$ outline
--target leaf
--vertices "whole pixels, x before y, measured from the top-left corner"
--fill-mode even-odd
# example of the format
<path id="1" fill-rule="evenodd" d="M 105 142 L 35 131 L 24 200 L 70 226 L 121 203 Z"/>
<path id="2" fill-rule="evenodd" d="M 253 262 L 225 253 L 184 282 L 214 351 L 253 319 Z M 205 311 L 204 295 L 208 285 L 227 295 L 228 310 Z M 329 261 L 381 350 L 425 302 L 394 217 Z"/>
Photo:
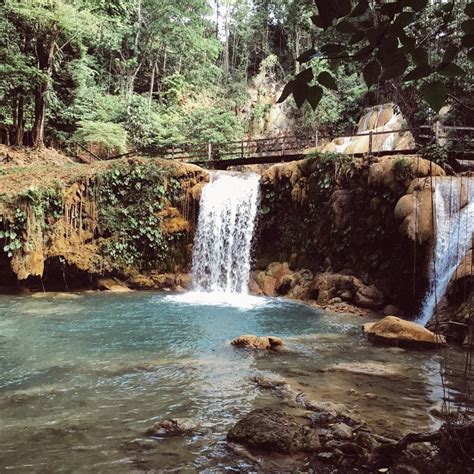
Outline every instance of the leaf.
<path id="1" fill-rule="evenodd" d="M 341 33 L 346 34 L 351 34 L 356 33 L 359 31 L 350 20 L 341 20 L 336 26 L 336 30 Z"/>
<path id="2" fill-rule="evenodd" d="M 468 48 L 474 47 L 474 34 L 470 34 L 472 35 L 466 35 L 461 38 L 461 43 L 463 47 Z"/>
<path id="3" fill-rule="evenodd" d="M 448 63 L 453 61 L 457 54 L 458 54 L 459 50 L 454 44 L 449 44 L 443 56 L 442 64 L 443 63 Z"/>
<path id="4" fill-rule="evenodd" d="M 474 48 L 470 50 L 467 54 L 467 56 L 470 61 L 474 61 Z"/>
<path id="5" fill-rule="evenodd" d="M 356 6 L 354 8 L 350 15 L 350 17 L 358 17 L 363 15 L 367 10 L 369 6 L 369 4 L 367 0 L 360 0 Z"/>
<path id="6" fill-rule="evenodd" d="M 474 17 L 474 2 L 470 2 L 472 3 L 467 4 L 464 10 L 464 12 L 467 16 L 472 17 Z"/>
<path id="7" fill-rule="evenodd" d="M 293 93 L 294 85 L 294 81 L 289 81 L 285 86 L 278 100 L 277 99 L 277 103 L 281 103 L 285 101 L 288 97 L 289 95 Z"/>
<path id="8" fill-rule="evenodd" d="M 310 87 L 305 83 L 303 82 L 295 82 L 295 86 L 293 92 L 293 96 L 296 104 L 298 108 L 302 108 L 301 107 L 305 101 L 308 95 Z"/>
<path id="9" fill-rule="evenodd" d="M 308 93 L 307 98 L 306 98 L 314 111 L 317 107 L 323 95 L 323 90 L 320 86 L 316 85 L 311 87 L 310 86 Z"/>
<path id="10" fill-rule="evenodd" d="M 429 58 L 427 50 L 422 47 L 421 47 L 414 49 L 411 54 L 413 61 L 418 65 L 426 64 L 429 62 Z"/>
<path id="11" fill-rule="evenodd" d="M 381 68 L 380 64 L 376 61 L 375 60 L 370 62 L 364 67 L 363 72 L 363 76 L 366 83 L 369 88 L 378 82 L 380 74 L 381 74 Z"/>
<path id="12" fill-rule="evenodd" d="M 461 76 L 465 74 L 465 71 L 459 66 L 454 63 L 450 62 L 452 63 L 441 63 L 438 67 L 438 72 L 443 75 L 448 77 L 452 77 Z"/>
<path id="13" fill-rule="evenodd" d="M 389 18 L 393 18 L 400 10 L 401 6 L 399 2 L 391 2 L 382 5 L 380 10 L 382 14 L 389 17 Z"/>
<path id="14" fill-rule="evenodd" d="M 320 28 L 324 28 L 324 25 L 322 21 L 320 16 L 318 15 L 313 15 L 311 18 L 311 20 L 316 27 Z"/>
<path id="15" fill-rule="evenodd" d="M 411 7 L 412 9 L 416 11 L 420 11 L 424 9 L 427 5 L 428 4 L 428 0 L 403 0 L 402 2 L 403 6 Z"/>
<path id="16" fill-rule="evenodd" d="M 400 40 L 403 45 L 409 48 L 413 48 L 414 47 L 416 43 L 416 39 L 407 35 L 404 30 L 401 30 L 400 34 L 398 35 Z"/>
<path id="17" fill-rule="evenodd" d="M 351 0 L 332 0 L 329 2 L 326 0 L 315 0 L 315 3 L 318 9 L 318 12 L 321 19 L 321 23 L 325 29 L 332 25 L 334 18 L 341 18 L 348 15 L 351 11 Z"/>
<path id="18" fill-rule="evenodd" d="M 307 68 L 299 73 L 300 74 L 296 75 L 294 81 L 295 83 L 300 82 L 306 83 L 310 82 L 313 78 L 314 76 L 313 72 L 311 68 Z"/>
<path id="19" fill-rule="evenodd" d="M 383 73 L 381 77 L 381 81 L 387 80 L 394 79 L 402 75 L 405 71 L 409 65 L 409 63 L 407 59 L 404 55 L 400 54 L 394 58 L 392 63 L 388 67 L 384 67 Z"/>
<path id="20" fill-rule="evenodd" d="M 311 48 L 300 55 L 297 59 L 298 62 L 303 63 L 307 62 L 318 55 L 319 53 L 313 48 Z"/>
<path id="21" fill-rule="evenodd" d="M 439 81 L 435 81 L 433 82 L 424 84 L 420 89 L 420 93 L 433 110 L 437 113 L 443 107 L 446 101 L 447 97 L 447 91 L 446 86 L 443 82 Z"/>
<path id="22" fill-rule="evenodd" d="M 433 72 L 433 69 L 427 64 L 423 64 L 419 66 L 418 66 L 406 75 L 403 80 L 406 81 L 418 80 L 428 76 Z"/>
<path id="23" fill-rule="evenodd" d="M 361 31 L 356 32 L 358 33 L 353 34 L 349 41 L 349 44 L 352 45 L 356 44 L 360 42 L 366 38 L 365 32 Z"/>
<path id="24" fill-rule="evenodd" d="M 336 55 L 341 53 L 345 51 L 347 47 L 341 44 L 331 43 L 327 43 L 329 44 L 326 44 L 321 47 L 321 51 L 328 55 Z"/>
<path id="25" fill-rule="evenodd" d="M 415 14 L 411 12 L 401 12 L 396 18 L 394 22 L 394 25 L 400 28 L 403 28 L 413 22 L 415 18 Z"/>
<path id="26" fill-rule="evenodd" d="M 325 71 L 323 71 L 318 75 L 317 79 L 319 83 L 325 87 L 330 89 L 337 90 L 337 84 L 334 78 L 329 72 Z"/>
<path id="27" fill-rule="evenodd" d="M 461 23 L 461 29 L 467 34 L 473 34 L 474 32 L 474 19 L 468 19 L 470 20 L 466 20 Z"/>

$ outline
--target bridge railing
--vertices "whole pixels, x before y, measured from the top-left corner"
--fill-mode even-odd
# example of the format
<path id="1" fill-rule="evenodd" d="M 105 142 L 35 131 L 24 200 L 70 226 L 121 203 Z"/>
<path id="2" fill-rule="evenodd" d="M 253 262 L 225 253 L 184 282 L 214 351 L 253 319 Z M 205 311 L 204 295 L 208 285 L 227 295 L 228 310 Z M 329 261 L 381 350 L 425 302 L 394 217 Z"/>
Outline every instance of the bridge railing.
<path id="1" fill-rule="evenodd" d="M 360 133 L 350 133 L 339 135 L 324 134 L 317 131 L 313 137 L 303 138 L 293 135 L 283 135 L 267 138 L 242 140 L 216 144 L 211 143 L 205 144 L 198 144 L 194 143 L 137 149 L 128 153 L 108 158 L 112 159 L 135 154 L 148 154 L 181 161 L 201 164 L 209 161 L 230 160 L 235 159 L 244 160 L 249 158 L 285 156 L 302 154 L 339 138 L 349 138 L 368 137 L 368 154 L 372 154 L 374 150 L 374 138 L 381 135 L 400 134 L 416 131 L 406 127 L 394 130 L 368 131 Z M 426 125 L 420 127 L 418 136 L 427 140 L 432 140 L 441 144 L 450 139 L 453 133 L 465 135 L 461 137 L 456 137 L 457 141 L 474 144 L 474 127 L 442 126 L 438 124 L 434 126 Z M 416 149 L 403 151 L 416 152 Z"/>

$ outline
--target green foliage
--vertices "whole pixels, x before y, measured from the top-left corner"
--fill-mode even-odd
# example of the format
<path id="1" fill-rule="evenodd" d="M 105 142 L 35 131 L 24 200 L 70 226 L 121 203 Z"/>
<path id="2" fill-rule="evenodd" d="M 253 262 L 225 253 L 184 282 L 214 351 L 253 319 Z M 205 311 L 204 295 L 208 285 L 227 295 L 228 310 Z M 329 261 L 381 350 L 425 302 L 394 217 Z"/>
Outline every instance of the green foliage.
<path id="1" fill-rule="evenodd" d="M 240 139 L 243 137 L 244 129 L 243 125 L 237 116 L 231 112 L 215 107 L 198 109 L 191 112 L 186 118 L 184 124 L 187 138 L 191 141 L 197 143 L 205 143 L 209 142 L 217 144 Z"/>
<path id="2" fill-rule="evenodd" d="M 437 144 L 431 144 L 433 145 L 428 145 L 422 148 L 421 153 L 422 157 L 435 163 L 442 167 L 444 167 L 448 164 L 449 156 L 448 148 L 445 146 L 441 146 Z"/>
<path id="3" fill-rule="evenodd" d="M 394 161 L 393 165 L 393 169 L 396 179 L 401 182 L 405 182 L 409 179 L 414 179 L 415 175 L 413 168 L 412 162 L 403 157 L 399 157 Z"/>
<path id="4" fill-rule="evenodd" d="M 79 127 L 74 135 L 74 139 L 83 143 L 98 143 L 108 151 L 118 150 L 122 152 L 126 151 L 127 132 L 121 125 L 109 122 L 101 122 L 83 121 L 79 123 Z"/>
<path id="5" fill-rule="evenodd" d="M 20 208 L 16 208 L 12 221 L 5 221 L 5 218 L 0 217 L 0 222 L 1 224 L 3 219 L 4 229 L 0 231 L 0 239 L 4 239 L 4 243 L 2 247 L 3 252 L 7 254 L 8 257 L 12 257 L 14 252 L 23 247 L 23 235 L 26 230 L 27 220 L 25 211 Z"/>
<path id="6" fill-rule="evenodd" d="M 171 199 L 176 198 L 180 192 L 179 182 L 175 180 L 168 181 L 161 170 L 150 164 L 134 163 L 129 166 L 118 166 L 107 171 L 101 178 L 98 184 L 99 196 L 99 224 L 102 234 L 111 236 L 104 241 L 102 250 L 107 257 L 112 268 L 121 268 L 137 264 L 140 268 L 151 268 L 165 260 L 170 243 L 170 237 L 164 235 L 161 229 L 161 218 L 159 213 L 164 207 L 167 190 Z"/>

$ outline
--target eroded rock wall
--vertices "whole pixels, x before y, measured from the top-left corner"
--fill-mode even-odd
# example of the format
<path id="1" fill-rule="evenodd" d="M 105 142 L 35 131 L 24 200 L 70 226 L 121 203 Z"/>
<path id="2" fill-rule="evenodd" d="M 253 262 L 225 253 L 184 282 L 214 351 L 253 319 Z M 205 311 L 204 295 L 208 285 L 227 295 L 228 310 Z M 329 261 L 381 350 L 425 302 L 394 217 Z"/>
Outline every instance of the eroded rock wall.
<path id="1" fill-rule="evenodd" d="M 292 163 L 275 165 L 262 174 L 262 201 L 258 230 L 256 257 L 256 272 L 250 286 L 254 292 L 268 294 L 284 294 L 301 299 L 312 299 L 324 305 L 330 302 L 349 302 L 361 307 L 379 310 L 388 305 L 399 307 L 407 314 L 416 314 L 428 284 L 428 266 L 433 238 L 432 207 L 430 177 L 446 174 L 439 166 L 416 156 L 391 156 L 380 158 L 354 159 L 345 155 L 333 154 L 318 154 L 308 159 Z M 270 262 L 288 262 L 286 270 L 276 275 Z"/>
<path id="2" fill-rule="evenodd" d="M 196 166 L 179 164 L 157 159 L 130 158 L 91 166 L 72 165 L 70 176 L 65 175 L 66 169 L 43 170 L 45 178 L 43 183 L 34 180 L 32 174 L 30 187 L 23 182 L 29 178 L 26 170 L 22 185 L 17 188 L 7 186 L 8 174 L 0 177 L 0 190 L 9 189 L 4 193 L 0 192 L 0 235 L 4 252 L 0 261 L 0 273 L 5 276 L 2 286 L 21 284 L 58 289 L 62 280 L 67 288 L 92 284 L 102 275 L 114 275 L 127 280 L 132 287 L 152 288 L 186 286 L 189 280 L 182 274 L 187 273 L 191 258 L 191 246 L 197 216 L 200 191 L 208 176 L 206 171 Z"/>

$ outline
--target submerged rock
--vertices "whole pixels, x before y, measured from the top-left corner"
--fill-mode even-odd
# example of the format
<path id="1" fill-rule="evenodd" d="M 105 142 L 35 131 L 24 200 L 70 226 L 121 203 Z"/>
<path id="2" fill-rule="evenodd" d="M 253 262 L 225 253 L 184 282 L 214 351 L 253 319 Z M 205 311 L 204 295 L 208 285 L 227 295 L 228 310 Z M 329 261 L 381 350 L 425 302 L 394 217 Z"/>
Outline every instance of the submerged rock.
<path id="1" fill-rule="evenodd" d="M 285 454 L 312 451 L 320 446 L 318 434 L 310 425 L 310 421 L 304 418 L 293 416 L 281 411 L 270 408 L 265 408 L 252 411 L 231 428 L 227 435 L 227 439 L 244 445 L 247 447 L 264 451 L 281 453 Z"/>
<path id="2" fill-rule="evenodd" d="M 148 436 L 157 437 L 171 437 L 187 435 L 192 434 L 199 430 L 201 426 L 189 419 L 179 418 L 174 419 L 168 419 L 159 421 L 154 424 L 148 428 L 145 434 Z"/>
<path id="3" fill-rule="evenodd" d="M 368 334 L 368 339 L 372 341 L 404 346 L 418 348 L 428 348 L 446 344 L 445 338 L 430 331 L 421 325 L 413 322 L 404 320 L 394 316 L 388 316 L 377 322 L 373 323 L 366 323 L 363 327 L 364 331 Z"/>
<path id="4" fill-rule="evenodd" d="M 271 336 L 242 335 L 231 342 L 232 346 L 251 349 L 262 350 L 277 350 L 281 349 L 283 345 L 283 341 L 279 337 Z"/>

